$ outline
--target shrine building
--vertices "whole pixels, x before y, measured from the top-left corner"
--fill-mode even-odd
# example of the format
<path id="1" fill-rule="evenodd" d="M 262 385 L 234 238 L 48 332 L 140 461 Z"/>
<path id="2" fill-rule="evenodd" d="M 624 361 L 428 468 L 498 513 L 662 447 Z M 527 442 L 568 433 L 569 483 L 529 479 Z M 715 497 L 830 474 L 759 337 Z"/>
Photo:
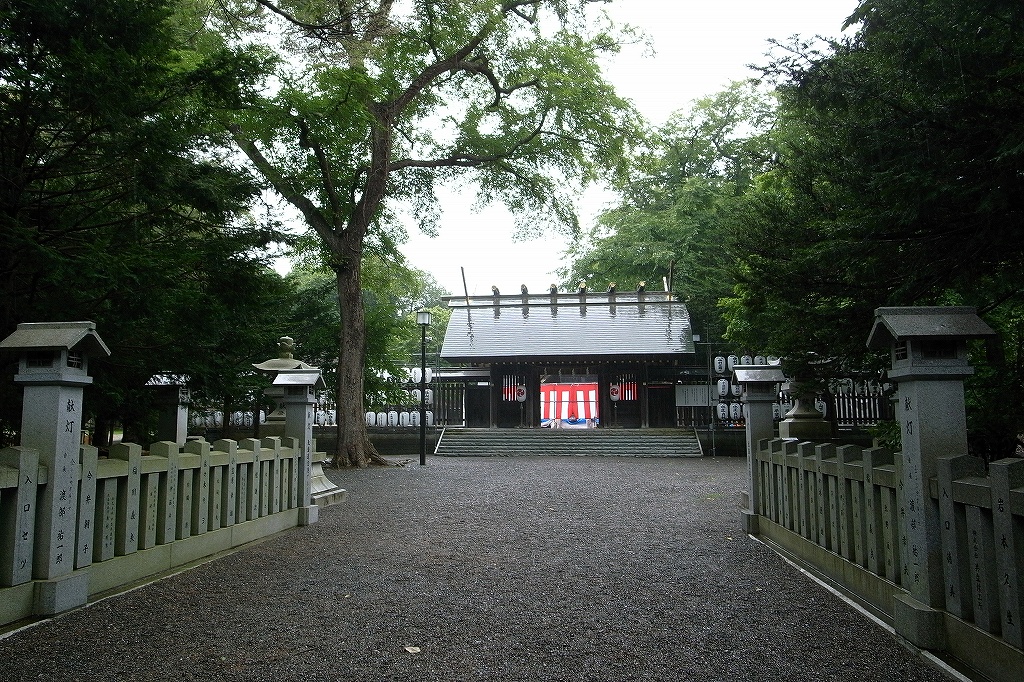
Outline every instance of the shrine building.
<path id="1" fill-rule="evenodd" d="M 544 295 L 529 294 L 524 286 L 520 294 L 483 296 L 445 297 L 451 313 L 440 355 L 449 367 L 439 368 L 435 375 L 435 417 L 441 425 L 500 428 L 667 428 L 690 425 L 708 412 L 707 370 L 698 367 L 687 306 L 666 292 L 646 292 L 641 285 L 636 292 L 617 292 L 612 285 L 607 292 L 558 293 L 554 286 Z"/>

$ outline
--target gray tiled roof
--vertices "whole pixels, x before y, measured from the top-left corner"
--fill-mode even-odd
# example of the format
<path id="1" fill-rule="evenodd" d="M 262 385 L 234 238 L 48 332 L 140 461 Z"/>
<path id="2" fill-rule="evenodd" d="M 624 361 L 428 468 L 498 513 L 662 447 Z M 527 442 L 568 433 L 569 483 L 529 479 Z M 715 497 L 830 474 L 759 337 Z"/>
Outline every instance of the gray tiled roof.
<path id="1" fill-rule="evenodd" d="M 549 296 L 529 296 L 473 297 L 468 308 L 465 299 L 450 298 L 451 315 L 441 353 L 446 360 L 468 362 L 492 358 L 566 358 L 582 356 L 669 355 L 694 352 L 689 315 L 685 304 L 666 300 L 663 294 L 647 294 L 641 302 L 635 294 L 617 294 L 611 302 L 607 295 L 587 295 L 583 306 L 577 294 L 560 294 L 553 305 Z"/>

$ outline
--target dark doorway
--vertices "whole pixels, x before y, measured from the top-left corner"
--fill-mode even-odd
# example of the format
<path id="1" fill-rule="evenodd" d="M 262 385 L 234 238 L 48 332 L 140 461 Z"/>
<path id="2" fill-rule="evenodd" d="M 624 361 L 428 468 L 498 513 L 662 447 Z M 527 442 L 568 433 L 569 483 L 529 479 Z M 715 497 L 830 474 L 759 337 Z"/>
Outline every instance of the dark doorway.
<path id="1" fill-rule="evenodd" d="M 667 428 L 676 426 L 676 413 L 674 385 L 669 384 L 649 384 L 647 388 L 648 392 L 648 410 L 649 426 L 653 428 Z"/>
<path id="2" fill-rule="evenodd" d="M 467 427 L 476 428 L 485 428 L 490 427 L 490 385 L 467 385 L 465 392 L 465 422 Z"/>

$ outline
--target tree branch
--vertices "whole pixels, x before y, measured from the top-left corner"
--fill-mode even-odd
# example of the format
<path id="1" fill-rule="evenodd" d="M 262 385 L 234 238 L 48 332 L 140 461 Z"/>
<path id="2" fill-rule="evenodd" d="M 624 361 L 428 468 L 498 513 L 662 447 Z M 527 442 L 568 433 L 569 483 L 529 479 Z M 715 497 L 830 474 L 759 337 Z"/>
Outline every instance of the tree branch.
<path id="1" fill-rule="evenodd" d="M 300 128 L 299 143 L 301 148 L 312 150 L 319 166 L 321 177 L 331 209 L 330 213 L 333 217 L 334 230 L 340 231 L 344 227 L 341 222 L 343 215 L 341 204 L 333 179 L 330 162 L 321 144 L 312 140 L 310 130 L 304 118 L 300 117 L 296 120 Z"/>
<path id="2" fill-rule="evenodd" d="M 351 10 L 347 7 L 347 3 L 339 3 L 339 10 L 348 10 L 341 12 L 342 16 L 336 21 L 320 24 L 305 22 L 301 20 L 293 14 L 284 10 L 274 3 L 267 0 L 256 0 L 257 3 L 294 26 L 303 30 L 313 35 L 333 33 L 337 36 L 354 35 Z"/>
<path id="3" fill-rule="evenodd" d="M 516 151 L 537 138 L 543 131 L 547 116 L 546 110 L 536 128 L 527 135 L 509 146 L 504 152 L 490 155 L 481 155 L 466 153 L 459 153 L 438 159 L 404 159 L 393 162 L 388 166 L 389 172 L 409 168 L 473 167 L 504 160 L 513 156 Z"/>
<path id="4" fill-rule="evenodd" d="M 239 148 L 281 196 L 301 212 L 307 223 L 332 249 L 339 241 L 339 236 L 333 229 L 332 222 L 327 221 L 316 205 L 283 176 L 278 170 L 262 153 L 254 143 L 243 135 L 240 127 L 233 123 L 225 126 Z"/>
<path id="5" fill-rule="evenodd" d="M 451 72 L 460 71 L 482 75 L 488 80 L 495 93 L 495 100 L 490 104 L 490 108 L 496 108 L 500 105 L 502 96 L 508 96 L 521 89 L 532 87 L 536 87 L 540 85 L 539 79 L 535 79 L 512 86 L 502 86 L 484 56 L 480 55 L 473 58 L 457 64 L 452 67 Z"/>
<path id="6" fill-rule="evenodd" d="M 444 73 L 468 69 L 472 62 L 469 57 L 476 51 L 486 38 L 496 30 L 502 17 L 512 13 L 521 15 L 518 8 L 538 5 L 540 0 L 514 0 L 503 4 L 499 13 L 486 22 L 465 44 L 447 57 L 435 62 L 424 69 L 407 87 L 401 94 L 389 103 L 383 103 L 380 108 L 381 120 L 390 122 L 437 78 Z"/>

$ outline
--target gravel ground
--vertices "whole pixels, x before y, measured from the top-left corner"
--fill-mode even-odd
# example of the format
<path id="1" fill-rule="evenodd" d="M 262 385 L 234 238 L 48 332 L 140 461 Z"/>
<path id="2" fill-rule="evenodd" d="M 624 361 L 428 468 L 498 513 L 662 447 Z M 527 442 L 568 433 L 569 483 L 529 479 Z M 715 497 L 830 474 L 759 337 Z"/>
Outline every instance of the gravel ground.
<path id="1" fill-rule="evenodd" d="M 350 493 L 346 503 L 321 510 L 320 521 L 187 571 L 0 639 L 0 680 L 596 680 L 947 680 L 889 635 L 740 531 L 737 503 L 746 465 L 742 459 L 518 458 L 434 459 L 428 465 L 328 472 Z"/>

